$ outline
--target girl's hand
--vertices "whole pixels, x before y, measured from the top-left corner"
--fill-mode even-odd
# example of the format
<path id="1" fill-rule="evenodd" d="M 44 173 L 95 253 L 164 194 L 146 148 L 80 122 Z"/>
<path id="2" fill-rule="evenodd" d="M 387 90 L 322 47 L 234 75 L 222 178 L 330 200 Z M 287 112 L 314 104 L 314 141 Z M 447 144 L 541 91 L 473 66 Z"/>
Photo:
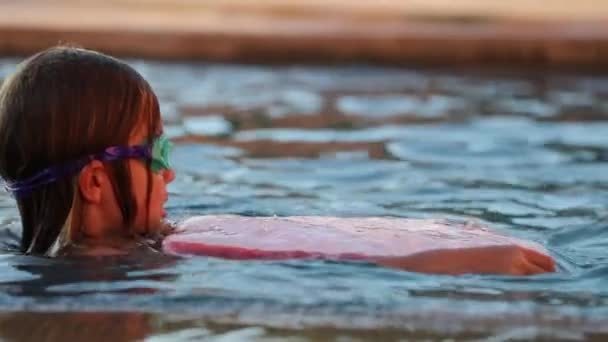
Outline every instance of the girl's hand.
<path id="1" fill-rule="evenodd" d="M 445 274 L 494 274 L 517 275 L 530 275 L 555 271 L 555 262 L 551 257 L 534 250 L 514 245 L 495 246 L 461 249 L 449 249 L 424 252 L 405 257 L 379 258 L 375 260 L 379 265 L 398 268 L 414 272 Z"/>

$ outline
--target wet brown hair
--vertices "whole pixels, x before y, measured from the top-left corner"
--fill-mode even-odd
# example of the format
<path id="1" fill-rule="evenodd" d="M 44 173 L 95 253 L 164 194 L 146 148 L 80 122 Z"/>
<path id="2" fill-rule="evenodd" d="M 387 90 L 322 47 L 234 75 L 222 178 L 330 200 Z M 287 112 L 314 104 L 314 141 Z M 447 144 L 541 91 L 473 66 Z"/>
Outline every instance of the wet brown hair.
<path id="1" fill-rule="evenodd" d="M 127 64 L 104 54 L 79 48 L 62 46 L 48 49 L 29 58 L 20 65 L 15 73 L 5 81 L 0 90 L 0 177 L 8 181 L 23 180 L 50 166 L 74 160 L 90 154 L 97 153 L 110 146 L 127 144 L 129 137 L 136 126 L 142 122 L 148 125 L 148 132 L 155 132 L 160 125 L 160 115 L 158 101 L 150 86 L 145 79 Z M 72 209 L 76 191 L 75 182 L 77 176 L 63 178 L 37 189 L 28 196 L 16 199 L 22 225 L 21 250 L 26 253 L 46 254 L 60 236 Z M 124 160 L 105 163 L 109 166 L 115 195 L 118 201 L 125 226 L 130 227 L 135 220 L 137 204 L 131 190 L 130 170 Z M 148 175 L 148 203 L 150 195 L 151 180 Z"/>

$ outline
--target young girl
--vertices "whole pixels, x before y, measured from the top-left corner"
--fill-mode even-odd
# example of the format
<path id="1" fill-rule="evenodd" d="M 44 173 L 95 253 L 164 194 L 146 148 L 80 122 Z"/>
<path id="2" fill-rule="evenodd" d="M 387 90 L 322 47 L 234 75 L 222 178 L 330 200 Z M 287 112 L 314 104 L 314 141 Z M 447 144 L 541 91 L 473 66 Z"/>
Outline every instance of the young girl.
<path id="1" fill-rule="evenodd" d="M 32 56 L 19 66 L 15 74 L 6 79 L 0 91 L 0 174 L 8 191 L 16 198 L 22 224 L 21 251 L 28 254 L 51 256 L 59 254 L 108 254 L 126 251 L 144 238 L 161 236 L 166 232 L 164 204 L 167 200 L 166 186 L 176 177 L 168 162 L 169 142 L 163 136 L 158 101 L 150 86 L 138 73 L 125 63 L 97 52 L 71 47 L 55 47 Z M 554 270 L 553 259 L 534 251 L 515 246 L 492 247 L 426 252 L 406 257 L 378 258 L 372 261 L 382 265 L 414 271 L 451 274 L 474 273 L 534 274 Z"/>

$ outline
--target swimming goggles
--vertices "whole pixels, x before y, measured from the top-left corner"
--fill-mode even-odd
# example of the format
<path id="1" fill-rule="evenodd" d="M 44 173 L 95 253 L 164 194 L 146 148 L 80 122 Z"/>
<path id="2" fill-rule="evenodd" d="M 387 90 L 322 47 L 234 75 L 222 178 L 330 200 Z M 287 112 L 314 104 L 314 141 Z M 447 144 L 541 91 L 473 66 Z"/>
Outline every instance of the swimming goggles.
<path id="1" fill-rule="evenodd" d="M 5 189 L 10 192 L 17 198 L 25 196 L 38 187 L 52 183 L 62 178 L 76 174 L 89 163 L 94 160 L 105 161 L 111 161 L 128 158 L 142 159 L 151 161 L 150 165 L 152 172 L 156 173 L 171 168 L 169 161 L 169 154 L 172 148 L 172 144 L 164 135 L 154 138 L 151 144 L 146 144 L 131 146 L 114 146 L 106 148 L 100 153 L 89 155 L 80 159 L 57 165 L 51 166 L 24 180 L 11 182 L 5 180 Z"/>

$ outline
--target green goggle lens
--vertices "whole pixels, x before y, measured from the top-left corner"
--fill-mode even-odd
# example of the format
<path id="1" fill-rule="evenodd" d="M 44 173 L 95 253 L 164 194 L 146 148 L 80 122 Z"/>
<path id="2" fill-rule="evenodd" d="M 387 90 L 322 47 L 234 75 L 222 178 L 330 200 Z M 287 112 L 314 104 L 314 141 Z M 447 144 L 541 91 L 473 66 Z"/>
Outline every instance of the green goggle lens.
<path id="1" fill-rule="evenodd" d="M 169 156 L 172 149 L 173 145 L 163 134 L 153 140 L 152 147 L 151 168 L 153 172 L 157 173 L 163 170 L 172 169 L 169 161 Z"/>

